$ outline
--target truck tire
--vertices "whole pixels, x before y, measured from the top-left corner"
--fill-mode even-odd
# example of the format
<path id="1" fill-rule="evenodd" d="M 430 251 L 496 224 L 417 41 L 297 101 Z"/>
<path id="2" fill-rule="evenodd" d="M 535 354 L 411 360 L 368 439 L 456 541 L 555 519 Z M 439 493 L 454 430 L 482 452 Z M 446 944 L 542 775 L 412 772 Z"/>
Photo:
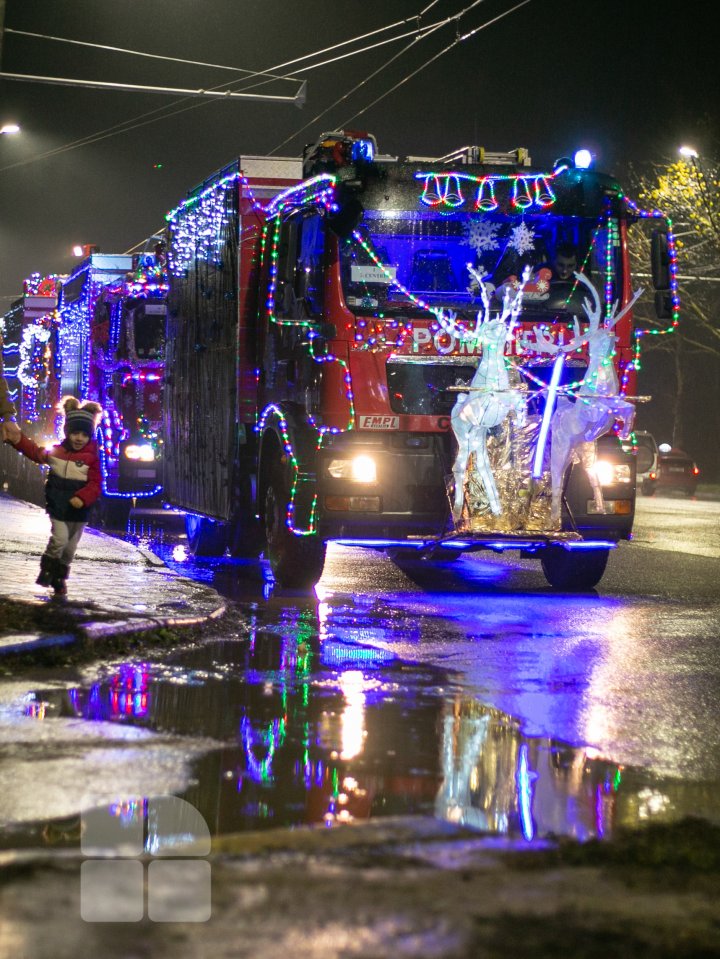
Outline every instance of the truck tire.
<path id="1" fill-rule="evenodd" d="M 264 515 L 265 523 L 266 549 L 265 555 L 269 562 L 276 582 L 282 587 L 293 589 L 305 589 L 314 586 L 321 577 L 325 560 L 326 544 L 316 536 L 296 536 L 286 526 L 286 508 L 290 497 L 283 480 L 279 462 L 272 473 L 266 490 Z"/>
<path id="2" fill-rule="evenodd" d="M 224 555 L 227 545 L 228 534 L 225 524 L 188 512 L 185 517 L 185 524 L 189 550 L 196 558 L 218 558 Z"/>
<path id="3" fill-rule="evenodd" d="M 228 541 L 228 548 L 231 557 L 237 559 L 257 559 L 262 551 L 265 541 L 264 532 L 260 523 L 254 518 L 246 518 L 243 522 L 230 529 Z"/>
<path id="4" fill-rule="evenodd" d="M 543 572 L 549 584 L 556 588 L 568 590 L 589 590 L 599 583 L 605 571 L 609 555 L 609 549 L 601 549 L 584 552 L 566 550 L 560 546 L 550 546 L 542 551 L 541 560 Z"/>

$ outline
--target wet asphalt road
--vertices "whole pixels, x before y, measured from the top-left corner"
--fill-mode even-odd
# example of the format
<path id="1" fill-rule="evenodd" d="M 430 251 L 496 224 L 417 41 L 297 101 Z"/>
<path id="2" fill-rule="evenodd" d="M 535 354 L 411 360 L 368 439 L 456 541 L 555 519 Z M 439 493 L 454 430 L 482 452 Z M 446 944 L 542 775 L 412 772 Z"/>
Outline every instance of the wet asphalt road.
<path id="1" fill-rule="evenodd" d="M 312 822 L 343 822 L 399 813 L 424 813 L 529 840 L 552 833 L 588 838 L 609 835 L 619 825 L 694 814 L 720 822 L 720 718 L 715 707 L 720 673 L 720 502 L 657 498 L 640 500 L 635 542 L 618 548 L 597 591 L 562 595 L 549 589 L 538 566 L 530 560 L 475 554 L 445 565 L 402 571 L 382 554 L 331 546 L 323 579 L 310 596 L 271 590 L 263 564 L 226 561 L 191 563 L 179 542 L 135 530 L 170 564 L 192 578 L 202 578 L 234 602 L 227 619 L 207 627 L 200 641 L 164 657 L 99 664 L 70 678 L 50 675 L 3 693 L 4 707 L 43 722 L 51 788 L 39 791 L 27 783 L 5 798 L 7 844 L 71 841 L 81 796 L 117 803 L 131 796 L 173 792 L 197 806 L 215 834 Z M 75 739 L 64 753 L 69 726 Z M 130 737 L 132 759 L 122 760 Z"/>

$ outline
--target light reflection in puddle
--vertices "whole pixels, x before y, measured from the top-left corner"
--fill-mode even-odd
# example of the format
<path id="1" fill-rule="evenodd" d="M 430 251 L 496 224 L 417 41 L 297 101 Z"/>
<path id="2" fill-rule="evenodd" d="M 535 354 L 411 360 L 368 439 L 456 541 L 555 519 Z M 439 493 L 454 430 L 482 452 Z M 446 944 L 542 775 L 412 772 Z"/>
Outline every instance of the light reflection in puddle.
<path id="1" fill-rule="evenodd" d="M 466 593 L 443 595 L 441 627 L 453 624 L 483 652 L 484 682 L 497 670 L 499 689 L 510 669 L 515 680 L 500 708 L 491 708 L 461 689 L 454 674 L 398 661 L 393 649 L 412 657 L 413 649 L 434 639 L 426 623 L 438 618 L 438 597 L 420 593 L 400 597 L 336 596 L 319 584 L 312 598 L 292 597 L 286 606 L 262 604 L 268 582 L 256 569 L 249 636 L 210 643 L 172 656 L 165 664 L 124 664 L 93 684 L 70 691 L 69 698 L 77 715 L 220 740 L 225 746 L 195 763 L 195 781 L 182 796 L 200 810 L 214 834 L 277 826 L 346 822 L 399 814 L 427 814 L 479 830 L 531 842 L 553 834 L 585 839 L 611 837 L 619 825 L 634 826 L 648 819 L 674 819 L 703 805 L 692 783 L 654 781 L 648 774 L 605 761 L 596 750 L 571 747 L 546 737 L 525 735 L 512 712 L 537 717 L 536 728 L 558 725 L 558 716 L 544 716 L 549 697 L 538 696 L 537 679 L 547 682 L 549 671 L 571 691 L 564 696 L 577 723 L 577 702 L 585 687 L 575 680 L 588 669 L 596 685 L 610 661 L 598 640 L 615 634 L 604 628 L 624 614 L 609 601 L 594 602 L 591 621 L 584 598 L 567 602 L 582 628 L 564 643 L 560 660 L 548 658 L 542 645 L 553 640 L 552 598 L 544 594 L 494 595 L 491 610 L 469 607 Z M 221 561 L 209 561 L 181 571 L 208 582 L 228 571 Z M 52 716 L 58 694 L 37 692 L 36 717 Z M 183 544 L 162 553 L 178 565 L 192 563 Z M 598 710 L 584 718 L 588 729 L 604 717 Z"/>
<path id="2" fill-rule="evenodd" d="M 632 785 L 621 768 L 592 754 L 544 739 L 525 737 L 514 719 L 454 689 L 451 675 L 390 660 L 387 650 L 357 647 L 358 657 L 340 657 L 331 643 L 327 662 L 323 645 L 308 627 L 308 617 L 285 610 L 283 631 L 256 627 L 248 638 L 214 642 L 173 654 L 171 663 L 123 663 L 87 687 L 37 692 L 27 714 L 48 722 L 62 711 L 89 719 L 136 724 L 160 731 L 220 739 L 223 748 L 202 757 L 194 766 L 194 781 L 182 797 L 198 809 L 215 835 L 266 827 L 342 823 L 400 814 L 427 814 L 485 832 L 531 841 L 553 834 L 585 839 L 611 836 L 617 825 L 672 814 L 673 804 L 662 789 L 636 774 Z M 443 696 L 433 692 L 437 685 L 448 690 Z"/>

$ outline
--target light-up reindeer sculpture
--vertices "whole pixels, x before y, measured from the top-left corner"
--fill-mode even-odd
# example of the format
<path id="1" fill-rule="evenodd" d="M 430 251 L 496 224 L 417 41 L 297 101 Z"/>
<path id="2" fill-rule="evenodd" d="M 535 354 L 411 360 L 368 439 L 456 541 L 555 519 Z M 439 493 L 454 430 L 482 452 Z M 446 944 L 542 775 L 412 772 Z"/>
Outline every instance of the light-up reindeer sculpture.
<path id="1" fill-rule="evenodd" d="M 514 296 L 506 289 L 501 314 L 491 317 L 489 296 L 480 273 L 469 266 L 468 271 L 478 283 L 484 309 L 478 312 L 475 329 L 472 334 L 456 325 L 454 313 L 444 319 L 445 329 L 460 339 L 471 339 L 482 346 L 481 360 L 469 386 L 471 392 L 459 394 L 451 414 L 451 425 L 458 443 L 458 451 L 453 468 L 455 490 L 454 494 L 453 515 L 456 521 L 461 517 L 468 460 L 471 453 L 475 453 L 475 467 L 486 493 L 491 511 L 495 515 L 502 514 L 502 507 L 490 464 L 487 448 L 487 435 L 489 430 L 501 424 L 512 410 L 519 424 L 524 423 L 526 414 L 525 402 L 520 392 L 511 388 L 507 365 L 504 354 L 506 343 L 511 339 L 522 304 L 523 289 L 532 272 L 528 267 Z"/>
<path id="2" fill-rule="evenodd" d="M 596 508 L 601 512 L 605 510 L 601 487 L 594 469 L 594 441 L 610 429 L 616 419 L 622 420 L 621 438 L 626 439 L 632 431 L 635 414 L 635 406 L 619 394 L 619 383 L 613 359 L 616 337 L 613 331 L 616 325 L 632 307 L 643 291 L 639 289 L 628 304 L 618 314 L 616 301 L 608 316 L 602 321 L 602 304 L 596 288 L 584 275 L 575 273 L 577 280 L 589 289 L 592 299 L 585 298 L 583 305 L 589 322 L 588 328 L 583 334 L 575 319 L 575 335 L 570 342 L 561 346 L 551 341 L 539 328 L 535 329 L 537 351 L 546 353 L 571 352 L 587 343 L 589 359 L 584 378 L 574 392 L 575 402 L 563 395 L 559 396 L 557 406 L 550 422 L 551 438 L 550 460 L 552 491 L 551 518 L 554 524 L 560 521 L 563 484 L 565 471 L 574 455 L 584 445 L 587 455 L 579 457 L 586 469 L 593 493 Z"/>

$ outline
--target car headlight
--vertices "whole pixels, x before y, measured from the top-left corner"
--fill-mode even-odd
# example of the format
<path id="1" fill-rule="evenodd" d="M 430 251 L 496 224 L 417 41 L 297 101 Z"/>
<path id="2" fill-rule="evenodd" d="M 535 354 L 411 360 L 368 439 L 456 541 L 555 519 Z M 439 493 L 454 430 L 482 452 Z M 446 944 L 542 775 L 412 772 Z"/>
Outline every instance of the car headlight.
<path id="1" fill-rule="evenodd" d="M 605 460 L 597 460 L 592 468 L 599 482 L 603 486 L 607 486 L 622 483 L 630 483 L 632 478 L 630 466 L 625 464 L 619 464 Z"/>
<path id="2" fill-rule="evenodd" d="M 328 473 L 335 479 L 349 479 L 355 482 L 368 484 L 376 482 L 377 472 L 375 460 L 370 456 L 362 454 L 350 459 L 331 459 L 328 465 Z"/>
<path id="3" fill-rule="evenodd" d="M 125 457 L 131 460 L 138 460 L 144 462 L 152 462 L 155 458 L 155 453 L 153 447 L 148 444 L 129 444 L 124 451 Z"/>

